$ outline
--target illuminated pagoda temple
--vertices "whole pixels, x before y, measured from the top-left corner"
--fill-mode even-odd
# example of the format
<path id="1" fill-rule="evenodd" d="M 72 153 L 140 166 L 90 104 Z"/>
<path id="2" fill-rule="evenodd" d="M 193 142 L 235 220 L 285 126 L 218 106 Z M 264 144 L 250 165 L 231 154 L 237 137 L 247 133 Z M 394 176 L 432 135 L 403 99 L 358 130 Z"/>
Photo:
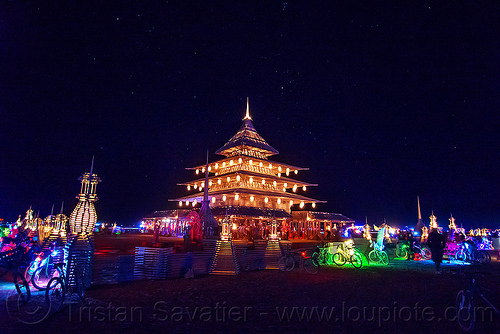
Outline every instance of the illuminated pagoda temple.
<path id="1" fill-rule="evenodd" d="M 277 221 L 282 233 L 289 229 L 292 216 L 290 212 L 291 205 L 298 204 L 301 209 L 310 204 L 314 208 L 321 201 L 301 195 L 298 191 L 305 192 L 307 187 L 316 185 L 294 179 L 290 176 L 297 175 L 299 171 L 308 169 L 269 160 L 269 157 L 279 153 L 276 149 L 269 145 L 257 132 L 252 123 L 247 99 L 246 113 L 239 131 L 215 153 L 224 157 L 214 162 L 186 169 L 193 170 L 199 177 L 195 180 L 179 184 L 187 187 L 187 191 L 195 191 L 193 194 L 172 200 L 178 201 L 180 208 L 194 206 L 202 201 L 204 196 L 204 188 L 208 186 L 208 195 L 213 216 L 220 222 L 227 216 L 231 218 L 232 232 L 238 238 L 243 238 L 251 234 L 258 238 L 263 237 L 270 231 L 270 225 L 273 220 Z M 207 182 L 203 176 L 207 168 L 209 174 Z"/>

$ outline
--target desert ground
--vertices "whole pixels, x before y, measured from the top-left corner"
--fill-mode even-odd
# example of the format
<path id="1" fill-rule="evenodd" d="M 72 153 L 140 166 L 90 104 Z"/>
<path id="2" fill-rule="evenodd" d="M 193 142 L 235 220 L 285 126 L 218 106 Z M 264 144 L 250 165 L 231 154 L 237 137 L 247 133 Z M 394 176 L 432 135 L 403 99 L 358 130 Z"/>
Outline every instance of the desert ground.
<path id="1" fill-rule="evenodd" d="M 465 287 L 469 278 L 473 275 L 483 285 L 489 288 L 492 296 L 497 297 L 500 290 L 500 264 L 495 256 L 489 265 L 478 266 L 444 262 L 442 273 L 437 275 L 432 261 L 406 261 L 392 258 L 388 266 L 371 265 L 356 269 L 348 264 L 341 266 L 321 266 L 318 274 L 312 276 L 299 267 L 290 272 L 270 270 L 243 271 L 237 276 L 204 275 L 192 278 L 134 281 L 111 285 L 93 285 L 86 291 L 84 303 L 70 297 L 61 311 L 50 313 L 44 307 L 42 292 L 33 292 L 31 300 L 27 304 L 17 303 L 17 294 L 8 273 L 3 275 L 0 282 L 0 292 L 4 301 L 0 306 L 0 333 L 95 333 L 110 332 L 133 333 L 179 332 L 206 333 L 255 333 L 272 332 L 293 333 L 426 333 L 430 332 L 455 333 L 461 331 L 455 319 L 455 299 L 457 292 Z M 96 253 L 108 256 L 132 253 L 134 246 L 149 246 L 152 241 L 152 236 L 96 236 Z M 478 331 L 489 333 L 499 332 L 500 320 L 489 308 L 483 308 L 478 324 Z M 162 246 L 170 246 L 183 240 L 160 238 Z"/>

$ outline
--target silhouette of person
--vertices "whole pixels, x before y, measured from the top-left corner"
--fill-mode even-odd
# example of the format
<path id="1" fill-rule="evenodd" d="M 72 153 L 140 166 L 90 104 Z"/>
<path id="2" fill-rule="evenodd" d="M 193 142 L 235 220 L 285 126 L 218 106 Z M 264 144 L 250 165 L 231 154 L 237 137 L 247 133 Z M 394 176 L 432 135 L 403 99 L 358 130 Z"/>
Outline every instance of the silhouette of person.
<path id="1" fill-rule="evenodd" d="M 428 239 L 428 243 L 430 247 L 431 251 L 432 259 L 434 261 L 436 270 L 437 273 L 441 273 L 441 268 L 440 268 L 443 256 L 444 249 L 446 244 L 444 236 L 436 229 L 432 229 L 431 233 L 429 233 Z"/>

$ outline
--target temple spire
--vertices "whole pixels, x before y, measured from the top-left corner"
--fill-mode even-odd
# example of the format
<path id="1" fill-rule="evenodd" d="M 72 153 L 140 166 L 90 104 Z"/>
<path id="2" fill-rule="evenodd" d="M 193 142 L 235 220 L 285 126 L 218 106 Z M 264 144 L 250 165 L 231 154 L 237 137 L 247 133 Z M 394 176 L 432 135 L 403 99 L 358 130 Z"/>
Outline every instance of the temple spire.
<path id="1" fill-rule="evenodd" d="M 60 214 L 63 214 L 64 201 L 62 201 L 60 212 Z"/>
<path id="2" fill-rule="evenodd" d="M 90 172 L 90 175 L 92 175 L 93 171 L 94 160 L 94 156 L 93 154 L 92 160 Z"/>
<path id="3" fill-rule="evenodd" d="M 208 180 L 209 180 L 208 163 L 209 165 L 208 156 L 209 152 L 207 149 L 207 155 L 205 171 L 205 177 L 204 192 L 204 196 L 203 200 L 204 202 L 208 202 L 208 191 L 209 185 Z"/>
<path id="4" fill-rule="evenodd" d="M 419 196 L 417 196 L 417 200 L 418 212 L 418 220 L 421 220 L 422 219 L 421 214 L 421 212 L 419 200 Z"/>
<path id="5" fill-rule="evenodd" d="M 251 116 L 250 118 L 249 109 L 249 97 L 247 97 L 246 115 L 245 116 L 243 120 L 250 119 L 248 120 L 252 120 Z"/>

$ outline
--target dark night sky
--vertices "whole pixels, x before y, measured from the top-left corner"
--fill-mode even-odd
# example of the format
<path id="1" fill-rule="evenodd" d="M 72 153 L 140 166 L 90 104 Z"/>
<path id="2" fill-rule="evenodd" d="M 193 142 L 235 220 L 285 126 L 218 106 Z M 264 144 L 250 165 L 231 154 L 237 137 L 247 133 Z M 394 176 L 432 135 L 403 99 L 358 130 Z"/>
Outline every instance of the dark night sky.
<path id="1" fill-rule="evenodd" d="M 188 6 L 186 1 L 124 1 L 119 6 L 113 1 L 3 1 L 0 10 L 0 216 L 11 222 L 31 206 L 45 218 L 54 203 L 57 209 L 64 200 L 67 214 L 74 208 L 79 187 L 78 176 L 90 169 L 91 157 L 95 154 L 95 171 L 101 178 L 96 206 L 100 220 L 134 223 L 151 211 L 177 207 L 167 200 L 186 194 L 185 188 L 175 184 L 192 179 L 195 174 L 184 169 L 203 163 L 208 148 L 212 162 L 216 151 L 238 130 L 245 112 L 245 100 L 248 95 L 255 129 L 281 153 L 271 159 L 311 169 L 298 174 L 299 179 L 319 185 L 308 189 L 305 195 L 329 202 L 318 206 L 319 211 L 340 212 L 361 222 L 380 223 L 385 217 L 389 223 L 414 225 L 417 219 L 416 196 L 420 195 L 423 216 L 426 222 L 433 209 L 441 226 L 447 224 L 450 212 L 467 227 L 500 225 L 499 129 L 500 125 L 500 6 L 496 1 L 336 1 L 266 1 L 259 5 L 249 1 L 209 2 Z"/>

